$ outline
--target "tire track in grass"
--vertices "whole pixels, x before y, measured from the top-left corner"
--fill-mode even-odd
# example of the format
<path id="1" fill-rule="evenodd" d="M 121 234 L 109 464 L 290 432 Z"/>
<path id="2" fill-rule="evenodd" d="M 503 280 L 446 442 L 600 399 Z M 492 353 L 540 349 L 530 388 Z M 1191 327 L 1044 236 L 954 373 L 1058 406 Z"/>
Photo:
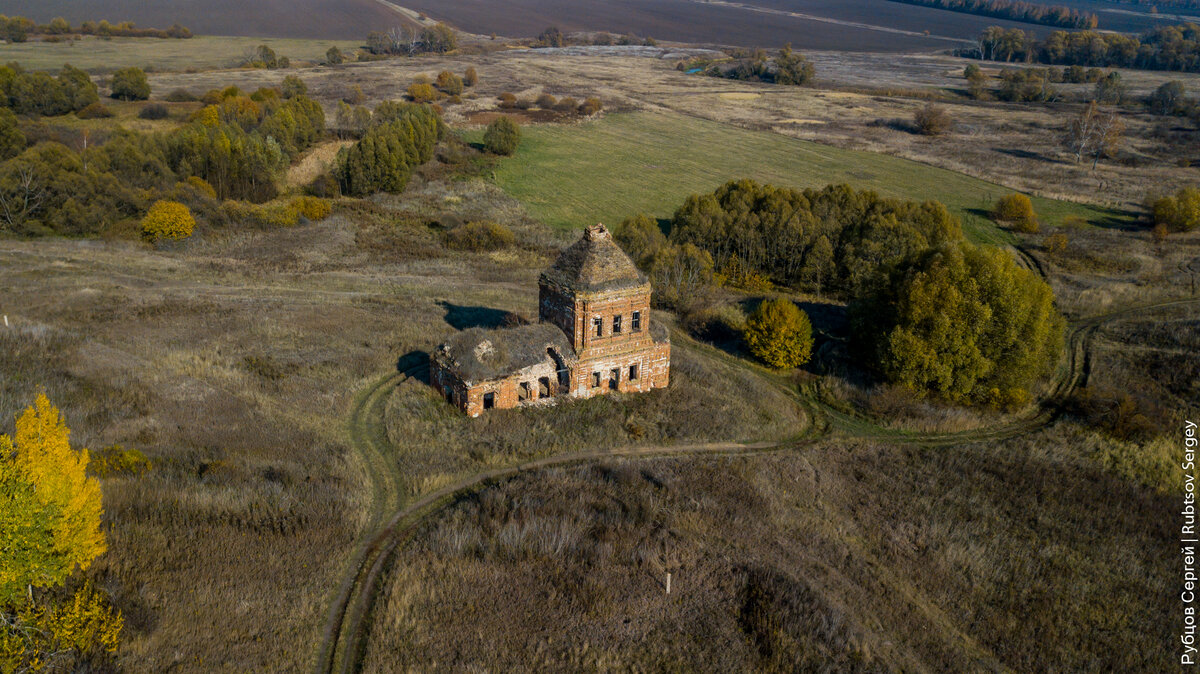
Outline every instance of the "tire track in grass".
<path id="1" fill-rule="evenodd" d="M 810 422 L 803 436 L 779 442 L 738 443 L 734 442 L 645 447 L 629 447 L 579 452 L 542 458 L 470 475 L 396 509 L 385 525 L 366 535 L 356 550 L 352 573 L 346 578 L 333 605 L 321 645 L 317 672 L 357 672 L 367 643 L 372 606 L 396 550 L 427 519 L 483 487 L 531 471 L 582 464 L 608 459 L 648 460 L 669 457 L 742 456 L 802 450 L 828 437 L 878 441 L 896 444 L 935 447 L 1001 440 L 1042 429 L 1059 418 L 1065 398 L 1087 383 L 1095 334 L 1107 323 L 1175 306 L 1200 306 L 1200 297 L 1133 306 L 1081 319 L 1069 327 L 1064 362 L 1045 397 L 1029 415 L 986 428 L 944 433 L 925 433 L 886 428 L 871 419 L 832 408 L 812 387 L 798 388 L 771 371 L 674 331 L 673 337 L 721 363 L 763 376 L 802 409 Z M 351 413 L 351 441 L 368 462 L 386 472 L 381 476 L 373 476 L 373 504 L 395 504 L 400 491 L 392 464 L 386 460 L 388 442 L 383 424 L 383 408 L 390 393 L 407 375 L 402 372 L 382 378 L 361 394 Z M 378 509 L 371 516 L 372 527 L 381 524 L 387 512 Z M 967 635 L 956 632 L 954 636 L 965 644 L 979 646 Z M 924 607 L 939 614 L 936 607 Z"/>

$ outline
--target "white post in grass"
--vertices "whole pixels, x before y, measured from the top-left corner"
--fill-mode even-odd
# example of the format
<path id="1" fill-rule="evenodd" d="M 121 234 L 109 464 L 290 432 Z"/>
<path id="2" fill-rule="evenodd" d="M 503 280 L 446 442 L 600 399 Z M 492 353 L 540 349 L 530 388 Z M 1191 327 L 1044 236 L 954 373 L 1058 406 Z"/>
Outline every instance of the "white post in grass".
<path id="1" fill-rule="evenodd" d="M 666 577 L 666 594 L 670 595 L 671 589 L 671 584 L 672 574 L 669 572 L 667 572 Z"/>
<path id="2" fill-rule="evenodd" d="M 4 323 L 6 328 L 9 327 L 8 316 L 6 315 L 4 315 Z"/>

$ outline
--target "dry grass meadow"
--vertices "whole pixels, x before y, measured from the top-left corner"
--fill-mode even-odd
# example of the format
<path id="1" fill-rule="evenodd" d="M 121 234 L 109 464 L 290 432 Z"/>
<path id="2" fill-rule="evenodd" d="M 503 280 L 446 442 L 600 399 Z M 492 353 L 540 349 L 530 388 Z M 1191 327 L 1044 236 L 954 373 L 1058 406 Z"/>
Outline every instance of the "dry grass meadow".
<path id="1" fill-rule="evenodd" d="M 93 240 L 0 238 L 0 430 L 42 389 L 63 410 L 77 446 L 133 448 L 150 457 L 150 471 L 103 478 L 109 551 L 89 571 L 127 620 L 116 664 L 128 671 L 291 671 L 315 669 L 337 589 L 354 573 L 355 551 L 396 511 L 420 497 L 484 472 L 580 450 L 782 440 L 787 448 L 757 455 L 619 460 L 526 472 L 456 495 L 389 555 L 363 641 L 365 671 L 979 671 L 1162 671 L 1171 665 L 1173 465 L 1166 428 L 1200 406 L 1196 303 L 1200 234 L 1174 235 L 1157 244 L 1134 219 L 1144 195 L 1198 182 L 1193 146 L 1172 147 L 1156 121 L 1129 108 L 1130 144 L 1094 172 L 1066 161 L 1056 141 L 1074 102 L 1016 106 L 968 101 L 960 95 L 962 61 L 943 56 L 812 53 L 821 80 L 817 88 L 786 88 L 684 75 L 673 66 L 696 50 L 625 52 L 504 50 L 286 70 L 185 71 L 184 57 L 151 76 L 155 99 L 179 87 L 198 93 L 232 84 L 249 91 L 299 74 L 332 117 L 337 101 L 361 89 L 368 105 L 398 97 L 416 75 L 477 67 L 481 83 L 444 114 L 456 131 L 471 139 L 502 93 L 602 98 L 606 111 L 593 120 L 565 114 L 528 127 L 525 155 L 425 167 L 404 194 L 338 201 L 330 218 L 285 229 L 201 225 L 187 242 L 153 247 L 117 230 Z M 704 189 L 720 172 L 694 158 L 700 150 L 773 180 L 847 181 L 905 198 L 946 197 L 976 239 L 1019 247 L 1025 264 L 1044 271 L 1075 331 L 1070 346 L 1086 363 L 1064 371 L 1081 385 L 1041 417 L 958 410 L 910 400 L 839 371 L 826 378 L 831 399 L 849 409 L 823 440 L 798 439 L 816 420 L 795 392 L 821 378 L 815 368 L 790 379 L 748 364 L 736 344 L 697 342 L 686 322 L 664 314 L 675 343 L 671 388 L 651 394 L 501 411 L 471 421 L 450 411 L 420 382 L 423 357 L 453 330 L 537 316 L 537 275 L 582 224 L 646 211 L 669 216 L 684 192 Z M 118 116 L 100 123 L 61 118 L 36 129 L 36 138 L 97 139 L 116 125 L 152 132 L 182 123 L 198 104 L 172 104 L 169 120 L 139 120 L 140 104 L 106 101 Z M 994 187 L 1040 194 L 1043 231 L 1024 235 L 998 228 L 984 216 Z M 441 243 L 448 225 L 493 220 L 515 231 L 517 245 L 483 254 L 447 250 Z M 899 128 L 930 97 L 943 97 L 957 125 L 949 136 L 929 139 Z M 675 135 L 632 169 L 620 153 L 595 149 L 625 128 L 633 140 L 667 125 Z M 820 336 L 818 362 L 836 348 L 842 306 L 826 297 L 804 297 Z M 321 171 L 344 141 L 329 140 L 291 167 L 284 187 L 294 190 Z M 644 176 L 684 156 L 697 163 L 678 181 Z M 1162 74 L 1129 72 L 1125 80 L 1138 95 L 1162 83 Z M 711 302 L 745 305 L 758 297 L 723 289 Z M 545 157 L 556 157 L 556 177 L 536 174 Z M 206 65 L 226 66 L 227 52 L 212 52 Z M 1062 250 L 1047 245 L 1052 233 L 1068 237 Z"/>
<path id="2" fill-rule="evenodd" d="M 1073 451 L 1057 428 L 1015 441 L 936 449 L 833 443 L 786 454 L 744 458 L 611 463 L 525 475 L 464 498 L 417 533 L 397 555 L 377 609 L 363 670 L 534 671 L 1162 671 L 1170 666 L 1168 618 L 1172 611 L 1170 499 L 1140 490 L 1106 473 Z M 665 592 L 666 573 L 672 573 L 671 594 Z"/>

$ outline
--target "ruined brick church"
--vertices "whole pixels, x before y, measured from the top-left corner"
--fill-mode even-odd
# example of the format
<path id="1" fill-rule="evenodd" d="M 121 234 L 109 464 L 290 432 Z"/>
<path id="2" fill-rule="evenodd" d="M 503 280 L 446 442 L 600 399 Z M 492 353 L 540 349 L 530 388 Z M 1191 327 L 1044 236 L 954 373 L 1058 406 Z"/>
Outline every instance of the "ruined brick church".
<path id="1" fill-rule="evenodd" d="M 670 344 L 665 328 L 650 321 L 651 284 L 619 247 L 602 224 L 586 228 L 581 239 L 563 251 L 553 265 L 539 278 L 539 323 L 517 327 L 488 330 L 474 328 L 462 331 L 437 348 L 431 358 L 430 383 L 439 394 L 470 416 L 477 416 L 487 409 L 516 407 L 560 396 L 584 398 L 612 392 L 643 392 L 669 385 Z"/>

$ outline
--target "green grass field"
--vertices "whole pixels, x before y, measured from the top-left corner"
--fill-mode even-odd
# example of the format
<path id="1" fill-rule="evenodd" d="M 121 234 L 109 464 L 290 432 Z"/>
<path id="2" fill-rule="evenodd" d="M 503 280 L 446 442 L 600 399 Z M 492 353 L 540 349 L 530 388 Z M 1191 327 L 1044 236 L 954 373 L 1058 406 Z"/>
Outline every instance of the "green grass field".
<path id="1" fill-rule="evenodd" d="M 729 179 L 747 178 L 799 188 L 845 183 L 893 197 L 941 201 L 961 218 L 968 237 L 978 243 L 1009 243 L 1015 238 L 985 217 L 996 199 L 1008 192 L 1007 188 L 958 173 L 895 157 L 870 152 L 847 150 L 679 115 L 641 112 L 609 114 L 597 121 L 578 125 L 545 125 L 524 127 L 522 144 L 515 156 L 500 161 L 494 173 L 494 182 L 525 204 L 533 216 L 558 227 L 578 227 L 598 221 L 613 224 L 640 212 L 657 217 L 669 217 L 688 194 L 708 192 Z M 1080 215 L 1092 222 L 1111 222 L 1128 217 L 1107 209 L 1035 197 L 1036 212 L 1047 226 L 1057 225 L 1068 215 Z M 467 140 L 479 141 L 482 132 L 467 132 Z"/>
<path id="2" fill-rule="evenodd" d="M 321 61 L 329 47 L 336 45 L 345 52 L 355 50 L 360 43 L 353 41 L 206 36 L 198 36 L 187 40 L 146 38 L 115 38 L 107 40 L 88 36 L 81 41 L 52 43 L 41 41 L 0 45 L 0 62 L 17 62 L 29 70 L 56 70 L 66 63 L 93 72 L 109 72 L 124 67 L 134 66 L 157 71 L 203 70 L 234 67 L 260 44 L 265 44 L 292 61 Z"/>

